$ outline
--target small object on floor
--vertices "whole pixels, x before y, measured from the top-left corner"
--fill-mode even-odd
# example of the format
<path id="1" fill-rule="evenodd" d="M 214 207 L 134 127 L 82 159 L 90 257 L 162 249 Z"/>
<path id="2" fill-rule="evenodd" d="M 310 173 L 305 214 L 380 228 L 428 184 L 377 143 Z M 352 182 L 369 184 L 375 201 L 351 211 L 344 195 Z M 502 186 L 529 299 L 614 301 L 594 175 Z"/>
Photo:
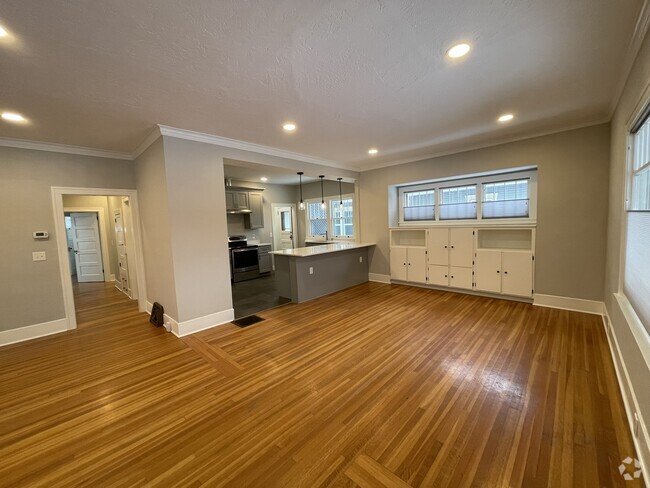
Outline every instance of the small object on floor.
<path id="1" fill-rule="evenodd" d="M 157 302 L 155 302 L 152 307 L 150 318 L 150 323 L 154 324 L 155 326 L 159 327 L 164 325 L 164 310 L 162 305 Z"/>
<path id="2" fill-rule="evenodd" d="M 260 322 L 264 320 L 266 320 L 265 319 L 257 315 L 248 315 L 250 316 L 243 317 L 239 319 L 232 321 L 233 324 L 241 328 L 243 328 Z"/>

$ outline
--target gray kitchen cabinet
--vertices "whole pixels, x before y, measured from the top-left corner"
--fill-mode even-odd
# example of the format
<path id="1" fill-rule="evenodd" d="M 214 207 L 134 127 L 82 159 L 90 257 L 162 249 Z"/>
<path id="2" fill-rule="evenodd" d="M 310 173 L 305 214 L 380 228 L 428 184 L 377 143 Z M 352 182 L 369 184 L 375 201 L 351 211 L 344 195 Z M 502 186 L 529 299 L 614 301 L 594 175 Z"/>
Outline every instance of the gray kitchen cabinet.
<path id="1" fill-rule="evenodd" d="M 226 211 L 237 210 L 245 210 L 249 209 L 249 193 L 244 191 L 232 191 L 226 190 Z"/>
<path id="2" fill-rule="evenodd" d="M 263 202 L 263 197 L 261 193 L 251 192 L 248 195 L 248 203 L 251 213 L 245 216 L 245 227 L 248 229 L 258 229 L 264 227 Z"/>
<path id="3" fill-rule="evenodd" d="M 271 245 L 259 245 L 258 248 L 258 256 L 259 270 L 260 274 L 272 272 L 272 257 L 269 253 L 272 251 Z"/>

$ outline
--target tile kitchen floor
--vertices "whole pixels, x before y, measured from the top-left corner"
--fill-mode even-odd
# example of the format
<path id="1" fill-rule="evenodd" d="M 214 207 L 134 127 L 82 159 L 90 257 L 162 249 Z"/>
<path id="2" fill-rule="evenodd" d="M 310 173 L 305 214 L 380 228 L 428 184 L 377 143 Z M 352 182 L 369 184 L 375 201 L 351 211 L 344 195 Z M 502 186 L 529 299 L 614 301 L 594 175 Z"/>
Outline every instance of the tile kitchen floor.
<path id="1" fill-rule="evenodd" d="M 274 271 L 270 275 L 256 279 L 232 283 L 232 293 L 235 318 L 239 318 L 273 308 L 288 302 L 291 300 L 280 297 L 278 293 L 278 288 Z"/>

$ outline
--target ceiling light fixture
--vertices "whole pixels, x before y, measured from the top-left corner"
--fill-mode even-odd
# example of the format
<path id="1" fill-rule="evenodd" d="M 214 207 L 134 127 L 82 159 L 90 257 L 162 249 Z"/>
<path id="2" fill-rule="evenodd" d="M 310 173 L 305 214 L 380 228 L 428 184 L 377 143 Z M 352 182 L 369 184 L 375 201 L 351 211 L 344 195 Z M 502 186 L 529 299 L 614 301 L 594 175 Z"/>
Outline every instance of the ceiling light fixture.
<path id="1" fill-rule="evenodd" d="M 268 181 L 268 178 L 266 177 L 262 177 L 261 176 L 260 181 L 264 182 Z"/>
<path id="2" fill-rule="evenodd" d="M 321 209 L 325 211 L 326 207 L 324 200 L 324 196 L 323 181 L 325 176 L 324 175 L 320 175 L 319 178 L 320 178 L 321 186 Z"/>
<path id="3" fill-rule="evenodd" d="M 7 31 L 4 27 L 0 25 L 0 37 L 4 37 L 8 36 L 8 32 Z"/>
<path id="4" fill-rule="evenodd" d="M 295 123 L 291 122 L 285 122 L 282 127 L 285 132 L 291 132 L 295 131 L 297 127 Z"/>
<path id="5" fill-rule="evenodd" d="M 303 176 L 304 172 L 297 172 L 297 173 L 299 176 L 300 196 L 299 208 L 300 210 L 304 210 L 305 208 L 305 204 L 303 200 L 302 183 L 302 174 Z"/>
<path id="6" fill-rule="evenodd" d="M 471 49 L 470 45 L 466 43 L 460 43 L 453 46 L 447 50 L 447 56 L 454 59 L 462 57 L 468 54 Z"/>
<path id="7" fill-rule="evenodd" d="M 368 150 L 368 154 L 371 155 L 376 155 L 378 153 L 378 149 L 374 148 L 372 148 Z"/>
<path id="8" fill-rule="evenodd" d="M 1 115 L 2 119 L 13 122 L 25 122 L 26 120 L 23 116 L 17 113 L 7 112 L 3 112 Z"/>
<path id="9" fill-rule="evenodd" d="M 343 209 L 342 192 L 342 179 L 344 178 L 339 177 L 337 179 L 339 183 L 339 188 L 340 200 L 339 205 L 340 203 L 340 207 L 341 211 Z"/>
<path id="10" fill-rule="evenodd" d="M 499 122 L 503 123 L 508 122 L 514 119 L 514 115 L 510 113 L 506 114 L 501 115 L 498 119 L 498 123 Z"/>

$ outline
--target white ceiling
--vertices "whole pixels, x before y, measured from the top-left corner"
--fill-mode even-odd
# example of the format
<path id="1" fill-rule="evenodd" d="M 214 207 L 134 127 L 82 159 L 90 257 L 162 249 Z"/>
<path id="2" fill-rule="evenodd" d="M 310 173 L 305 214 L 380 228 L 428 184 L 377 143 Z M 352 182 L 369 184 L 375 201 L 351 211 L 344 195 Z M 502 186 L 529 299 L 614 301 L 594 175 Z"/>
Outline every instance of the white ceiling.
<path id="1" fill-rule="evenodd" d="M 296 172 L 290 172 L 282 168 L 243 161 L 228 159 L 224 159 L 224 174 L 225 178 L 234 180 L 260 184 L 269 184 L 298 185 L 300 179 Z M 319 181 L 318 176 L 311 176 L 303 175 L 302 180 L 303 184 Z M 268 182 L 261 182 L 260 177 L 266 177 Z"/>
<path id="2" fill-rule="evenodd" d="M 195 0 L 191 2 L 150 0 L 49 0 L 45 2 L 6 0 L 0 8 L 0 21 L 12 34 L 0 42 L 0 110 L 20 111 L 31 123 L 19 126 L 0 121 L 0 137 L 20 138 L 132 153 L 157 123 L 278 148 L 343 163 L 355 170 L 400 160 L 608 120 L 624 70 L 625 58 L 643 0 L 422 0 L 418 1 L 354 0 L 327 1 L 277 0 L 272 2 Z M 464 39 L 474 46 L 468 58 L 451 63 L 443 54 L 450 45 Z M 279 125 L 288 118 L 299 124 L 295 135 L 283 134 Z M 499 126 L 494 119 L 507 110 L 516 114 L 514 123 Z M 365 153 L 373 145 L 381 152 L 374 158 Z"/>

